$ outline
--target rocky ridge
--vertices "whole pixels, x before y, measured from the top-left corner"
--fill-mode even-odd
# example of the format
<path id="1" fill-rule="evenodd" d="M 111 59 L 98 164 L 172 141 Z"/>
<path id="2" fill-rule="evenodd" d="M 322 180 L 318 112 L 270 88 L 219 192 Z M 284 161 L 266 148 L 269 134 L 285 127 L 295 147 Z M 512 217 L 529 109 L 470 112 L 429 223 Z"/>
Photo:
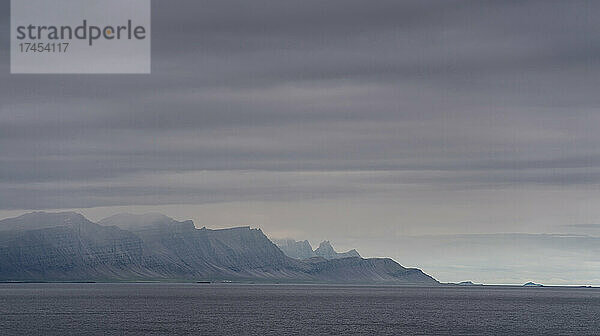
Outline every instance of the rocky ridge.
<path id="1" fill-rule="evenodd" d="M 0 281 L 224 281 L 348 283 L 426 285 L 439 284 L 436 280 L 417 269 L 405 268 L 389 258 L 365 259 L 353 256 L 329 260 L 319 257 L 304 261 L 288 257 L 259 230 L 248 227 L 214 230 L 195 227 L 192 221 L 177 221 L 160 214 L 140 215 L 122 214 L 113 216 L 94 223 L 79 214 L 70 212 L 60 213 L 36 212 L 0 221 Z"/>

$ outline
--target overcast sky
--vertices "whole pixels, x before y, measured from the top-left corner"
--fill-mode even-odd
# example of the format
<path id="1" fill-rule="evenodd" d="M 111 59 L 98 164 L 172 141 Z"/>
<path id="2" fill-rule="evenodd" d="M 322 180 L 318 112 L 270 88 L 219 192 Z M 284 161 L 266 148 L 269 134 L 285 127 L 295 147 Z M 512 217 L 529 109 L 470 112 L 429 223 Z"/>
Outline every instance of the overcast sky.
<path id="1" fill-rule="evenodd" d="M 535 280 L 556 283 L 600 283 L 600 257 L 589 255 L 584 263 L 571 240 L 530 244 L 555 248 L 559 264 L 571 271 L 560 278 L 543 270 L 511 279 L 511 259 L 503 260 L 505 269 L 485 269 L 492 257 L 462 265 L 481 250 L 481 235 L 462 236 L 461 244 L 470 248 L 446 255 L 444 244 L 457 244 L 450 234 L 490 234 L 505 246 L 509 240 L 501 233 L 567 233 L 585 236 L 600 236 L 600 1 L 480 1 L 316 0 L 154 1 L 152 9 L 152 75 L 9 75 L 9 0 L 0 1 L 0 151 L 0 218 L 35 209 L 75 209 L 95 220 L 116 212 L 160 211 L 177 219 L 194 219 L 197 225 L 217 228 L 252 224 L 274 237 L 332 241 L 339 249 L 357 248 L 365 256 L 391 256 L 403 264 L 422 267 L 442 281 L 466 280 L 466 276 L 489 282 Z M 418 257 L 430 253 L 421 243 L 411 247 L 414 255 L 399 245 L 409 236 L 423 236 L 441 247 L 438 262 Z M 439 263 L 468 266 L 471 273 L 441 267 Z M 503 248 L 503 257 L 515 251 Z"/>

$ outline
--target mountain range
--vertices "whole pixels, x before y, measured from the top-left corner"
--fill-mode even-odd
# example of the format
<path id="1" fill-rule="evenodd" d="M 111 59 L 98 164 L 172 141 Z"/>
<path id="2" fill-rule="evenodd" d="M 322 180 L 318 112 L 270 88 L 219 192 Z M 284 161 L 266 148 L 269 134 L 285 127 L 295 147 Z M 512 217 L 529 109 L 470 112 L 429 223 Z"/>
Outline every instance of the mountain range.
<path id="1" fill-rule="evenodd" d="M 355 249 L 342 253 L 336 252 L 330 242 L 331 241 L 325 241 L 321 242 L 318 248 L 314 250 L 307 240 L 301 241 L 296 241 L 292 239 L 285 239 L 281 240 L 272 240 L 287 256 L 301 260 L 319 257 L 329 260 L 346 258 L 351 257 L 356 257 L 361 258 L 360 254 Z"/>
<path id="2" fill-rule="evenodd" d="M 363 258 L 354 250 L 341 254 L 336 252 L 329 242 L 324 242 L 314 251 L 308 246 L 315 255 L 308 258 L 293 258 L 287 255 L 260 230 L 247 227 L 214 230 L 205 228 L 197 229 L 192 221 L 177 221 L 161 214 L 134 215 L 130 214 L 117 214 L 94 223 L 80 214 L 72 212 L 53 213 L 35 212 L 0 221 L 0 281 L 228 281 L 322 283 L 346 283 L 432 285 L 439 284 L 435 279 L 418 269 L 404 267 L 389 258 Z"/>

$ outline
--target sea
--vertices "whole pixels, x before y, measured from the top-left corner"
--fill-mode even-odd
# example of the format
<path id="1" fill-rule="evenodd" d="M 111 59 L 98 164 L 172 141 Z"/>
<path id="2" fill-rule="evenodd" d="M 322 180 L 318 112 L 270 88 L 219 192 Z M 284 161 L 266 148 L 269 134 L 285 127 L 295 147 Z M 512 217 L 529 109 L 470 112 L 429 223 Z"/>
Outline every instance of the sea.
<path id="1" fill-rule="evenodd" d="M 184 284 L 162 283 L 123 283 L 117 284 L 87 283 L 0 284 L 0 335 L 264 335 L 600 335 L 600 289 L 552 287 L 528 288 L 502 286 L 442 287 L 342 286 L 326 285 L 286 285 L 190 283 Z"/>

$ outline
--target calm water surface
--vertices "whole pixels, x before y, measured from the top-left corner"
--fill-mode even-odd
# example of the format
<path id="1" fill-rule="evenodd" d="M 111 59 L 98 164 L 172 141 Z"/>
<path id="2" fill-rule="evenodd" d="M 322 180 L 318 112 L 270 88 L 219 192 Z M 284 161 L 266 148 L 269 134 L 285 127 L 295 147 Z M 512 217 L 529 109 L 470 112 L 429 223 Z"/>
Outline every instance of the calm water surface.
<path id="1" fill-rule="evenodd" d="M 211 335 L 462 335 L 600 335 L 600 289 L 570 288 L 451 287 L 429 288 L 287 285 L 184 284 L 0 284 L 0 335 L 176 335 L 180 334 Z"/>

